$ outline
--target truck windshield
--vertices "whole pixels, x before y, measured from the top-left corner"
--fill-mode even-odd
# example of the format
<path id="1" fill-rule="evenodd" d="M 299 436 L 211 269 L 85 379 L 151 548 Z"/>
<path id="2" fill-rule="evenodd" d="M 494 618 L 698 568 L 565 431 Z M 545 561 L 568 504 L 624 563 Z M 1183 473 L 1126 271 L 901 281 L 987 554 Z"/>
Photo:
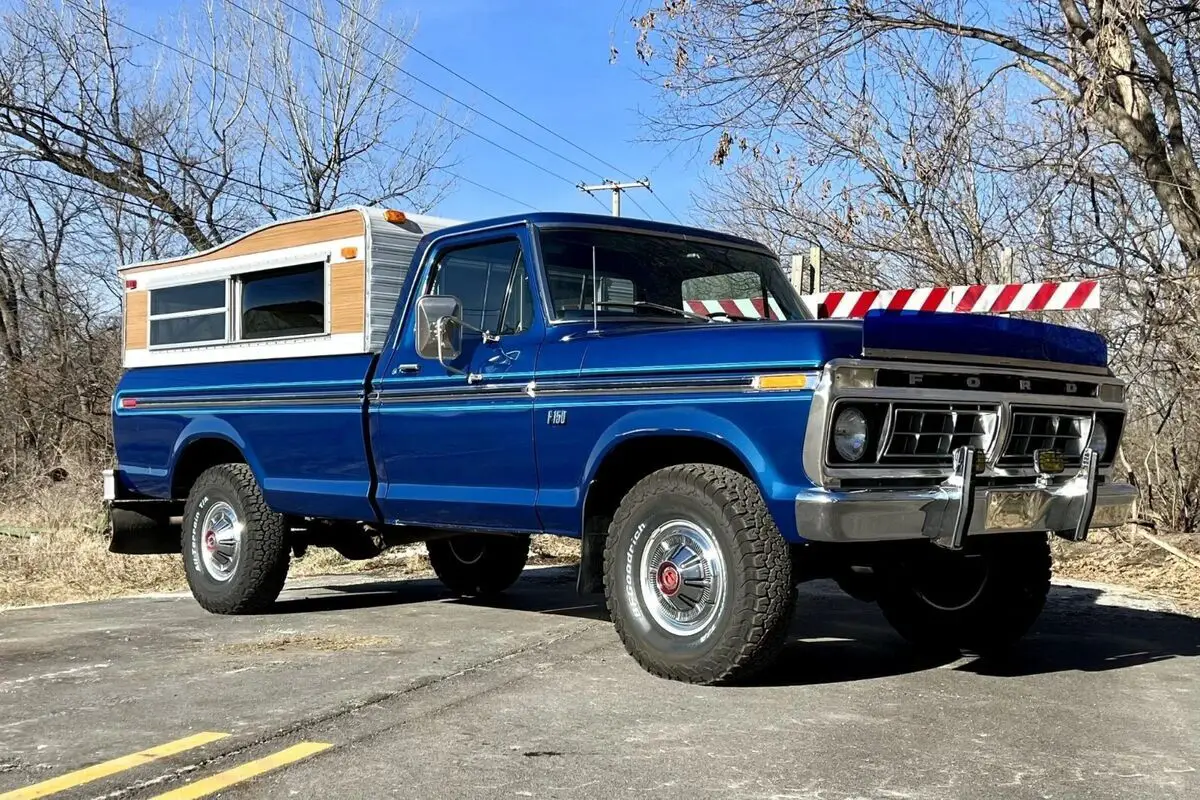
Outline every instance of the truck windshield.
<path id="1" fill-rule="evenodd" d="M 774 257 L 767 253 L 719 244 L 637 232 L 596 229 L 548 229 L 540 231 L 540 247 L 555 319 L 592 319 L 594 303 L 599 317 L 644 318 L 694 323 L 710 319 L 800 319 L 808 317 Z M 593 257 L 597 282 L 593 286 Z"/>

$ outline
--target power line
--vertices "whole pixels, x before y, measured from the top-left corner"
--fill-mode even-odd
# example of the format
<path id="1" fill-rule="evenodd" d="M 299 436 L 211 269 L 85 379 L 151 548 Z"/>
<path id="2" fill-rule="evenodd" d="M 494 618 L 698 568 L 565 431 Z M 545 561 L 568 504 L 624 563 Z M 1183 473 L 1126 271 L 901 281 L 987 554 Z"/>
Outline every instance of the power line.
<path id="1" fill-rule="evenodd" d="M 167 155 L 150 149 L 140 144 L 131 144 L 116 137 L 93 131 L 88 131 L 58 120 L 51 115 L 36 108 L 13 106 L 21 113 L 36 115 L 47 120 L 54 120 L 57 126 L 85 139 L 96 139 L 121 146 L 183 167 L 212 175 L 221 179 L 245 186 L 265 194 L 271 194 L 306 206 L 308 201 L 275 189 L 268 189 L 260 184 L 250 182 L 222 172 L 186 160 L 178 156 Z M 287 212 L 267 204 L 260 198 L 254 198 L 231 194 L 232 197 L 261 205 L 269 211 L 282 214 Z"/>
<path id="2" fill-rule="evenodd" d="M 108 22 L 147 41 L 235 80 L 243 80 L 243 78 L 226 69 L 206 61 L 193 54 L 178 48 L 117 20 L 109 18 Z M 513 197 L 501 191 L 463 176 L 445 167 L 434 167 L 440 171 L 452 177 L 470 184 L 523 207 L 538 210 L 537 206 Z M 259 91 L 265 96 L 287 103 L 287 99 L 275 92 L 269 90 L 260 84 L 254 83 L 247 80 L 246 85 Z M 403 154 L 400 149 L 387 143 L 379 143 L 379 148 L 398 154 Z M 333 124 L 333 120 L 319 112 L 312 111 L 318 118 L 327 123 Z M 287 195 L 257 185 L 262 192 L 273 193 L 283 197 Z M 86 10 L 79 6 L 75 0 L 65 0 L 69 4 L 80 10 Z M 507 148 L 497 145 L 506 152 Z M 269 210 L 280 212 L 267 206 Z M 521 160 L 528 160 L 518 155 Z M 556 176 L 564 180 L 568 180 L 560 176 Z"/>
<path id="3" fill-rule="evenodd" d="M 549 175 L 574 186 L 570 179 L 525 157 L 437 111 L 392 87 L 385 84 L 382 88 L 447 123 L 503 151 L 529 165 Z M 371 80 L 370 76 L 349 64 L 329 54 L 324 54 L 316 47 L 282 27 L 264 19 L 233 0 L 229 0 L 229 4 L 256 20 L 320 55 L 328 58 L 340 66 L 364 78 Z M 355 47 L 397 69 L 394 64 L 360 43 L 351 42 L 343 37 L 341 33 L 327 24 L 302 13 L 305 18 L 325 28 L 351 46 Z"/>
<path id="4" fill-rule="evenodd" d="M 345 10 L 364 20 L 369 24 L 393 39 L 402 46 L 410 50 L 481 93 L 535 126 L 609 169 L 632 179 L 632 174 L 620 168 L 555 131 L 496 95 L 398 35 L 392 30 L 381 25 L 376 21 L 363 15 L 343 0 L 337 0 L 338 4 Z M 406 71 L 400 70 L 405 74 L 410 76 L 437 92 L 458 102 L 456 98 L 420 80 Z M 574 165 L 586 170 L 583 166 L 571 161 Z"/>
<path id="5" fill-rule="evenodd" d="M 363 51 L 378 58 L 384 63 L 423 86 L 459 105 L 472 111 L 480 116 L 530 144 L 586 172 L 590 171 L 588 167 L 537 142 L 493 117 L 474 108 L 468 103 L 463 101 L 398 65 L 363 47 Z M 373 20 L 363 15 L 341 0 L 336 1 L 345 10 L 383 32 L 400 44 L 405 44 L 404 40 L 388 29 L 383 27 Z M 340 31 L 336 31 L 324 21 L 316 19 L 287 0 L 279 0 L 283 5 L 304 18 L 333 32 L 345 41 L 345 37 Z M 230 3 L 241 9 L 236 3 Z"/>
<path id="6" fill-rule="evenodd" d="M 0 171 L 26 180 L 33 180 L 67 190 L 110 202 L 116 199 L 124 197 L 126 193 L 111 190 L 117 197 L 104 193 L 97 189 L 72 185 L 40 174 L 24 172 L 0 165 Z M 166 225 L 170 225 L 165 220 L 137 210 L 128 209 L 123 212 L 145 221 Z M 236 236 L 246 231 L 214 221 L 202 223 Z"/>
<path id="7" fill-rule="evenodd" d="M 372 19 L 363 15 L 343 0 L 336 0 L 342 9 L 353 14 L 390 37 L 402 46 L 417 54 L 542 130 L 611 170 L 628 178 L 636 180 L 633 175 L 563 136 L 442 62 Z M 391 65 L 402 73 L 440 94 L 466 107 L 471 107 L 449 94 L 435 87 L 396 65 Z M 681 220 L 659 195 L 655 195 L 656 201 L 681 225 Z M 288 7 L 311 20 L 310 16 L 283 0 Z M 583 165 L 559 155 L 563 160 L 587 171 Z M 634 204 L 649 218 L 649 213 L 634 200 Z M 485 118 L 495 122 L 490 116 L 479 114 Z M 534 143 L 538 147 L 554 153 L 541 145 Z M 508 131 L 512 129 L 497 122 Z M 528 141 L 527 137 L 517 134 Z"/>

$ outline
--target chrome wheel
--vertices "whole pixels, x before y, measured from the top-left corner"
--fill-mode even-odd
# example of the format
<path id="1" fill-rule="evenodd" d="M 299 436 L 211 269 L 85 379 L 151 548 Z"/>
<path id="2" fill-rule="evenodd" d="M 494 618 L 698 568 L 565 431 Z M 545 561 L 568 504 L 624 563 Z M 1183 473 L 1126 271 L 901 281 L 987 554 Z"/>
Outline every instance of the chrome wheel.
<path id="1" fill-rule="evenodd" d="M 990 575 L 990 568 L 987 559 L 977 556 L 968 556 L 959 559 L 949 560 L 940 568 L 935 564 L 931 570 L 928 565 L 918 573 L 912 587 L 914 594 L 934 609 L 946 612 L 960 611 L 969 607 L 982 595 Z"/>
<path id="2" fill-rule="evenodd" d="M 233 507 L 224 501 L 216 501 L 205 512 L 201 527 L 202 534 L 199 546 L 201 561 L 207 574 L 214 580 L 226 583 L 235 573 L 240 559 L 244 526 Z"/>
<path id="3" fill-rule="evenodd" d="M 689 636 L 704 630 L 717 618 L 725 602 L 726 586 L 726 571 L 721 553 L 711 533 L 692 521 L 677 519 L 662 524 L 649 534 L 641 556 L 639 588 L 643 605 L 654 620 L 666 631 L 677 636 Z"/>
<path id="4" fill-rule="evenodd" d="M 472 565 L 477 563 L 483 558 L 486 547 L 483 541 L 477 538 L 465 537 L 451 537 L 447 542 L 451 552 L 460 563 L 466 565 Z"/>

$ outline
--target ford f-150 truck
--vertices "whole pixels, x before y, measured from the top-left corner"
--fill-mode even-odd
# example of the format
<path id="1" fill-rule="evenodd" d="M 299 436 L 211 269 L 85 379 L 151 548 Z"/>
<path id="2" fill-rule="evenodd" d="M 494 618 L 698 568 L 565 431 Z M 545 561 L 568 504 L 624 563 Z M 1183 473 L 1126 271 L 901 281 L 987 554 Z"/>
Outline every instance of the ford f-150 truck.
<path id="1" fill-rule="evenodd" d="M 617 633 L 630 654 L 652 674 L 703 684 L 742 680 L 771 663 L 786 635 L 799 581 L 831 577 L 855 598 L 877 602 L 898 633 L 919 646 L 994 654 L 1024 635 L 1040 612 L 1049 586 L 1051 534 L 1079 541 L 1092 529 L 1125 523 L 1135 492 L 1111 473 L 1126 413 L 1125 388 L 1108 367 L 1105 341 L 1092 333 L 1028 320 L 957 314 L 875 313 L 855 322 L 813 318 L 767 247 L 743 238 L 689 227 L 567 213 L 541 213 L 462 224 L 383 209 L 351 208 L 268 225 L 201 254 L 121 268 L 125 289 L 124 371 L 112 403 L 117 465 L 104 476 L 115 553 L 181 553 L 192 592 L 202 607 L 219 614 L 257 613 L 277 600 L 292 559 L 314 546 L 333 547 L 349 558 L 368 558 L 391 546 L 425 541 L 433 571 L 454 594 L 487 595 L 510 587 L 524 569 L 532 533 L 582 538 L 579 590 L 604 593 Z"/>

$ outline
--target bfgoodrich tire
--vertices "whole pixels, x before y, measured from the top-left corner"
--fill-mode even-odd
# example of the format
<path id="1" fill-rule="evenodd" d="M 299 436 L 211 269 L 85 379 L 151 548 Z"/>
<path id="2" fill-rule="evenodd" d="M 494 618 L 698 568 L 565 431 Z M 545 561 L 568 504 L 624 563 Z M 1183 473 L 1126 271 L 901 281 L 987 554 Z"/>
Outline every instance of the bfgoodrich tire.
<path id="1" fill-rule="evenodd" d="M 284 585 L 290 560 L 289 544 L 283 517 L 269 508 L 249 467 L 244 464 L 223 464 L 212 467 L 201 474 L 190 491 L 183 518 L 183 556 L 186 575 L 193 595 L 203 608 L 216 614 L 244 614 L 264 611 L 274 603 Z"/>
<path id="2" fill-rule="evenodd" d="M 933 545 L 910 557 L 900 559 L 880 574 L 878 602 L 887 620 L 901 636 L 920 648 L 936 651 L 967 650 L 985 656 L 1001 655 L 1025 635 L 1041 613 L 1050 586 L 1051 554 L 1046 534 L 1007 534 L 983 536 L 970 541 L 970 548 L 958 553 L 942 550 Z"/>
<path id="3" fill-rule="evenodd" d="M 428 541 L 426 545 L 431 565 L 440 581 L 453 593 L 460 596 L 490 596 L 498 594 L 510 587 L 520 576 L 526 564 L 530 543 L 529 536 L 489 535 L 466 534 Z"/>
<path id="4" fill-rule="evenodd" d="M 748 679 L 773 663 L 785 639 L 794 606 L 790 553 L 754 482 L 740 473 L 714 465 L 692 464 L 667 467 L 644 478 L 624 497 L 609 529 L 605 550 L 605 595 L 614 626 L 627 651 L 644 669 L 660 677 L 700 684 L 729 683 Z"/>

